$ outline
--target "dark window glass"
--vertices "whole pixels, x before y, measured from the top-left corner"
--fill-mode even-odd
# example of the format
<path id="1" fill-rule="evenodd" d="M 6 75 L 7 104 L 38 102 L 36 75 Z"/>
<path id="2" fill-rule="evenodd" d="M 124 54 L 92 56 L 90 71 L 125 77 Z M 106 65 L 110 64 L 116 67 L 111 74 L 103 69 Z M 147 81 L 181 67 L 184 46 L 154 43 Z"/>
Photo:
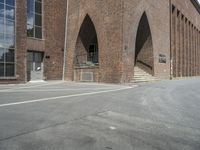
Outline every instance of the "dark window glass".
<path id="1" fill-rule="evenodd" d="M 5 70 L 7 78 L 8 77 L 10 77 L 15 75 L 15 68 L 14 64 L 8 64 L 7 62 Z"/>
<path id="2" fill-rule="evenodd" d="M 14 46 L 15 40 L 14 42 L 15 38 L 14 35 L 7 34 L 6 33 L 5 38 L 6 44 L 5 42 L 6 46 L 4 47 L 9 48 L 13 48 Z"/>
<path id="3" fill-rule="evenodd" d="M 4 63 L 0 63 L 0 77 L 4 77 Z"/>
<path id="4" fill-rule="evenodd" d="M 28 37 L 32 37 L 41 39 L 42 37 L 42 0 L 27 0 L 27 35 Z"/>
<path id="5" fill-rule="evenodd" d="M 42 61 L 43 58 L 42 53 L 34 53 L 34 61 L 37 62 L 42 62 L 43 60 Z"/>
<path id="6" fill-rule="evenodd" d="M 4 62 L 4 48 L 0 48 L 0 63 Z"/>
<path id="7" fill-rule="evenodd" d="M 35 2 L 35 13 L 42 14 L 42 6 L 40 2 Z"/>
<path id="8" fill-rule="evenodd" d="M 27 0 L 27 12 L 30 13 L 31 11 L 31 14 L 34 10 L 34 0 Z"/>
<path id="9" fill-rule="evenodd" d="M 14 20 L 14 7 L 6 6 L 6 19 Z"/>
<path id="10" fill-rule="evenodd" d="M 29 61 L 28 63 L 27 61 L 27 68 L 28 66 L 27 71 L 33 71 L 33 63 Z"/>
<path id="11" fill-rule="evenodd" d="M 0 0 L 0 3 L 4 3 L 4 0 Z"/>
<path id="12" fill-rule="evenodd" d="M 0 76 L 3 77 L 10 77 L 15 75 L 15 48 L 15 21 L 15 7 L 14 9 L 15 4 L 15 0 L 4 0 L 6 1 L 0 0 Z M 5 2 L 6 3 L 1 3 L 1 2 Z"/>
<path id="13" fill-rule="evenodd" d="M 33 60 L 33 53 L 32 52 L 28 52 L 27 56 L 28 54 L 27 59 L 27 61 L 33 62 L 34 58 Z"/>
<path id="14" fill-rule="evenodd" d="M 34 25 L 34 14 L 32 13 L 28 13 L 27 16 L 28 16 L 27 19 L 27 24 L 32 25 Z"/>
<path id="15" fill-rule="evenodd" d="M 42 19 L 41 15 L 35 14 L 35 25 L 38 26 L 42 26 Z"/>
<path id="16" fill-rule="evenodd" d="M 14 6 L 15 4 L 15 0 L 6 0 L 6 4 L 9 5 Z"/>
<path id="17" fill-rule="evenodd" d="M 0 33 L 0 47 L 3 47 L 4 39 L 4 34 Z"/>
<path id="18" fill-rule="evenodd" d="M 6 20 L 6 34 L 14 34 L 14 21 Z"/>
<path id="19" fill-rule="evenodd" d="M 0 17 L 4 17 L 4 4 L 1 4 L 0 2 Z"/>
<path id="20" fill-rule="evenodd" d="M 30 37 L 34 37 L 34 29 L 32 25 L 27 25 L 27 36 Z"/>
<path id="21" fill-rule="evenodd" d="M 97 45 L 96 44 L 92 44 L 89 46 L 88 57 L 88 61 L 90 61 L 94 63 L 98 63 L 98 52 Z"/>
<path id="22" fill-rule="evenodd" d="M 8 62 L 12 62 L 13 63 L 15 58 L 13 57 L 15 57 L 14 53 L 15 55 L 14 50 L 15 49 L 7 49 L 5 53 L 5 58 L 6 60 L 4 61 Z"/>
<path id="23" fill-rule="evenodd" d="M 40 27 L 35 27 L 35 37 L 38 38 L 42 38 L 42 28 Z"/>
<path id="24" fill-rule="evenodd" d="M 4 33 L 4 21 L 0 16 L 0 33 Z"/>

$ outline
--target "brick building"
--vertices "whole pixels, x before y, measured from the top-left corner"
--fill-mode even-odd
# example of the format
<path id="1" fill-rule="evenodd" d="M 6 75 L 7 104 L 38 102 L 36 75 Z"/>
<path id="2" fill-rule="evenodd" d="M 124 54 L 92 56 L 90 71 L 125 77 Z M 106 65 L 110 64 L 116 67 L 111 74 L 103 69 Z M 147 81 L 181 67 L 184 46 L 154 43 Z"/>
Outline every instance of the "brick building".
<path id="1" fill-rule="evenodd" d="M 157 78 L 166 79 L 179 77 L 200 76 L 200 8 L 198 0 L 103 0 L 53 0 L 49 1 L 45 0 L 0 0 L 0 83 L 17 83 L 26 82 L 32 80 L 57 80 L 84 81 L 107 82 L 118 83 L 131 82 L 136 74 L 136 67 L 148 74 Z"/>

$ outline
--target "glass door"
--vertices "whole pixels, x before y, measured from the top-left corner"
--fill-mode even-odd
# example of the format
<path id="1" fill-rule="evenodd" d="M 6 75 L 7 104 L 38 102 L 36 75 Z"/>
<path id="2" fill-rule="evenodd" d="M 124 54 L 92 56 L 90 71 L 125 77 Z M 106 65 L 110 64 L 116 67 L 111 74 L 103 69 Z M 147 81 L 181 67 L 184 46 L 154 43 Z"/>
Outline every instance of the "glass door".
<path id="1" fill-rule="evenodd" d="M 28 81 L 43 80 L 43 53 L 39 52 L 28 52 L 27 61 L 27 75 Z"/>

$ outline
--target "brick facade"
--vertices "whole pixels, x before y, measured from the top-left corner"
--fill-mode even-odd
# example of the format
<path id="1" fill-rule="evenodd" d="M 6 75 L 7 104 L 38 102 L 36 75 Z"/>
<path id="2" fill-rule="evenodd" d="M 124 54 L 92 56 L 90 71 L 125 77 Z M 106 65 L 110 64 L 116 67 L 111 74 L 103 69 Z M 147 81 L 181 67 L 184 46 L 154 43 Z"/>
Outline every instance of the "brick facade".
<path id="1" fill-rule="evenodd" d="M 26 0 L 21 0 L 20 2 L 16 0 L 16 78 L 0 79 L 0 83 L 16 83 L 27 82 L 27 50 L 44 52 L 44 79 L 49 80 L 60 80 L 63 76 L 63 64 L 65 41 L 65 26 L 67 29 L 67 37 L 66 46 L 67 48 L 64 72 L 65 80 L 76 81 L 80 81 L 82 73 L 88 73 L 89 72 L 93 74 L 93 80 L 97 82 L 118 83 L 129 82 L 134 75 L 134 68 L 136 62 L 148 72 L 159 78 L 168 79 L 172 77 L 200 76 L 200 17 L 199 13 L 190 0 L 162 0 L 158 1 L 154 0 L 108 0 L 104 1 L 94 0 L 68 0 L 68 24 L 65 25 L 67 9 L 67 0 L 53 0 L 51 1 L 43 0 L 43 39 L 39 40 L 37 39 L 27 38 L 26 31 Z M 77 55 L 87 55 L 88 49 L 90 43 L 96 43 L 98 48 L 98 64 L 91 66 L 77 67 L 75 62 Z M 82 25 L 87 15 L 91 22 Z M 164 57 L 167 61 L 161 64 L 160 57 Z M 146 16 L 143 21 L 142 16 Z"/>

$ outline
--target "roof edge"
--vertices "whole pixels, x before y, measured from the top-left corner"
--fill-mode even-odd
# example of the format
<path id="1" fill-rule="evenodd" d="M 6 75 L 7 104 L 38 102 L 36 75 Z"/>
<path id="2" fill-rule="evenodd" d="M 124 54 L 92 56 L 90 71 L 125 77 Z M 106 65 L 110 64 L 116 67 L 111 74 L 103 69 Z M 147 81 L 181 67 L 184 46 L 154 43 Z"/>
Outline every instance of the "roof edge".
<path id="1" fill-rule="evenodd" d="M 199 0 L 189 0 L 191 1 L 198 12 L 200 15 L 200 5 L 198 1 Z"/>

